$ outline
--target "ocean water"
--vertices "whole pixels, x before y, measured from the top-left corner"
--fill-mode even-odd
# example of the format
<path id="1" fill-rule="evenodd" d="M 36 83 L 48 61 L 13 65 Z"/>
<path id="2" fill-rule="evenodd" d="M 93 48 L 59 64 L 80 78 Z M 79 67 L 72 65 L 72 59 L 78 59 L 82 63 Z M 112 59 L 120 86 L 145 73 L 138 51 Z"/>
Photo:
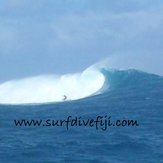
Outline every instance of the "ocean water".
<path id="1" fill-rule="evenodd" d="M 102 88 L 98 84 L 99 91 L 91 96 L 79 99 L 57 102 L 30 104 L 21 104 L 17 105 L 9 104 L 0 104 L 0 163 L 64 163 L 74 163 L 78 162 L 85 163 L 124 163 L 159 163 L 163 162 L 163 77 L 135 70 L 110 70 L 102 69 L 101 72 L 104 76 L 105 81 Z M 104 119 L 114 122 L 118 120 L 136 120 L 138 125 L 132 126 L 108 126 L 106 130 L 104 130 L 104 125 L 97 128 L 89 125 L 85 126 L 74 125 L 70 125 L 68 129 L 65 122 L 62 126 L 46 125 L 16 126 L 14 120 L 62 120 L 67 119 L 70 115 L 72 119 L 78 116 L 78 118 L 85 121 L 98 118 L 98 116 L 105 117 Z M 3 95 L 6 101 L 8 95 L 9 100 L 14 101 L 12 96 L 8 93 L 2 93 L 0 101 Z M 80 89 L 74 89 L 73 94 L 77 91 L 78 97 Z M 91 92 L 96 89 L 92 86 Z"/>

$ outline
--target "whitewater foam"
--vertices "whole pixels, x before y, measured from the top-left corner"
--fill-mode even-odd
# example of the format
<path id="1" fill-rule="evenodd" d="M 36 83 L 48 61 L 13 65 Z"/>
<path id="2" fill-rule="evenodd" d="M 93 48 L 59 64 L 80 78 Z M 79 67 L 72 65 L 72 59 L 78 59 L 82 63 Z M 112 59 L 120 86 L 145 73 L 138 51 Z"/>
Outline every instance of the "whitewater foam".
<path id="1" fill-rule="evenodd" d="M 68 74 L 59 76 L 55 75 L 46 75 L 27 78 L 16 80 L 9 81 L 1 84 L 0 87 L 0 104 L 20 104 L 37 103 L 58 102 L 63 101 L 63 97 L 65 94 L 68 98 L 68 100 L 74 100 L 84 98 L 92 95 L 99 91 L 102 87 L 105 81 L 105 79 L 102 73 L 96 69 L 92 68 L 87 69 L 81 73 L 72 74 Z"/>

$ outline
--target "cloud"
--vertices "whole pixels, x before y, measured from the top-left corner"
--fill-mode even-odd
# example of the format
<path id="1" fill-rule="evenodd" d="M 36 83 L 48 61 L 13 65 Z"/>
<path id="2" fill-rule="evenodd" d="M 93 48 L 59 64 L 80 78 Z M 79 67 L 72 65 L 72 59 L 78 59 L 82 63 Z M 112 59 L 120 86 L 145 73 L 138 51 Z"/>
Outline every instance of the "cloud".
<path id="1" fill-rule="evenodd" d="M 97 44 L 101 40 L 107 41 L 109 43 L 113 42 L 111 43 L 120 44 L 118 43 L 129 41 L 139 35 L 146 32 L 151 31 L 151 32 L 158 28 L 161 24 L 163 19 L 162 15 L 162 11 L 150 10 L 146 10 L 148 11 L 141 11 L 129 13 L 119 14 L 101 13 L 103 14 L 97 13 L 88 13 L 85 15 L 72 15 L 72 14 L 64 16 L 58 21 L 54 22 L 50 22 L 50 26 L 53 32 L 54 34 L 55 32 L 54 38 L 50 40 L 50 44 L 51 46 L 66 45 L 74 46 L 74 44 L 78 43 L 78 45 L 83 45 L 83 44 L 87 45 L 91 42 L 95 42 L 96 40 Z"/>
<path id="2" fill-rule="evenodd" d="M 10 53 L 15 49 L 19 48 L 18 47 L 17 41 L 18 39 L 17 34 L 17 30 L 14 28 L 10 26 L 6 25 L 0 25 L 0 50 L 1 56 L 4 52 L 5 54 L 9 52 Z"/>
<path id="3" fill-rule="evenodd" d="M 163 15 L 162 1 L 155 1 L 147 0 L 135 1 L 128 0 L 124 2 L 123 0 L 117 1 L 90 1 L 86 0 L 80 1 L 67 0 L 55 1 L 51 0 L 47 1 L 39 1 L 12 0 L 8 1 L 0 1 L 0 8 L 0 76 L 2 73 L 1 69 L 6 69 L 9 73 L 13 72 L 14 75 L 21 75 L 17 72 L 21 67 L 21 74 L 36 73 L 51 72 L 55 70 L 61 72 L 68 72 L 81 70 L 105 57 L 112 56 L 118 56 L 126 53 L 131 56 L 142 56 L 146 54 L 148 58 L 157 53 L 158 61 L 162 50 L 163 33 L 162 29 Z M 10 64 L 8 63 L 8 59 L 10 59 Z"/>

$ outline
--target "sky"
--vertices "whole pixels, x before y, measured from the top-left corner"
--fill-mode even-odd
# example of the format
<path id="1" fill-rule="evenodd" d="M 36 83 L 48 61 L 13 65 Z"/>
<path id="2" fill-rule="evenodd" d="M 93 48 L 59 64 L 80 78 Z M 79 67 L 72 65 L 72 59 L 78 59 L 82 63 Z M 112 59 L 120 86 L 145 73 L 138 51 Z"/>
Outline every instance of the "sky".
<path id="1" fill-rule="evenodd" d="M 83 70 L 93 64 L 106 59 L 109 63 L 111 67 L 131 67 L 141 69 L 163 75 L 163 27 L 163 0 L 87 0 L 1 0 L 0 3 L 0 81 L 4 81 L 29 76 L 44 74 L 61 74 L 78 72 Z"/>

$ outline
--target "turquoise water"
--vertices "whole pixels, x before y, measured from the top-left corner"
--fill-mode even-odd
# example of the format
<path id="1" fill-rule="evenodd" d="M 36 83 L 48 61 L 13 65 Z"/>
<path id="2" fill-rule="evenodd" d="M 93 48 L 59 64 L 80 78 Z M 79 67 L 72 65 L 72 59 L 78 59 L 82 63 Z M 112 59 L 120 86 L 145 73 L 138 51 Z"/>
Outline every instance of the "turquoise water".
<path id="1" fill-rule="evenodd" d="M 19 105 L 15 106 L 9 105 L 0 105 L 0 163 L 35 163 L 39 162 L 43 163 L 72 162 L 78 162 L 85 163 L 89 162 L 114 163 L 131 163 L 156 163 L 163 162 L 163 77 L 134 70 L 121 71 L 119 70 L 107 70 L 103 69 L 102 72 L 105 76 L 105 89 L 101 94 L 79 100 L 60 103 L 56 103 L 37 105 Z M 44 125 L 38 126 L 16 126 L 13 120 L 19 120 L 23 119 L 28 120 L 48 120 L 46 119 L 55 120 L 65 119 L 69 116 L 72 116 L 72 118 L 79 117 L 83 120 L 94 119 L 98 116 L 105 116 L 106 114 L 112 121 L 128 119 L 137 121 L 139 125 L 135 126 L 110 126 L 105 131 L 100 128 L 85 126 L 69 126 L 68 131 L 65 125 L 61 126 L 48 126 Z"/>

